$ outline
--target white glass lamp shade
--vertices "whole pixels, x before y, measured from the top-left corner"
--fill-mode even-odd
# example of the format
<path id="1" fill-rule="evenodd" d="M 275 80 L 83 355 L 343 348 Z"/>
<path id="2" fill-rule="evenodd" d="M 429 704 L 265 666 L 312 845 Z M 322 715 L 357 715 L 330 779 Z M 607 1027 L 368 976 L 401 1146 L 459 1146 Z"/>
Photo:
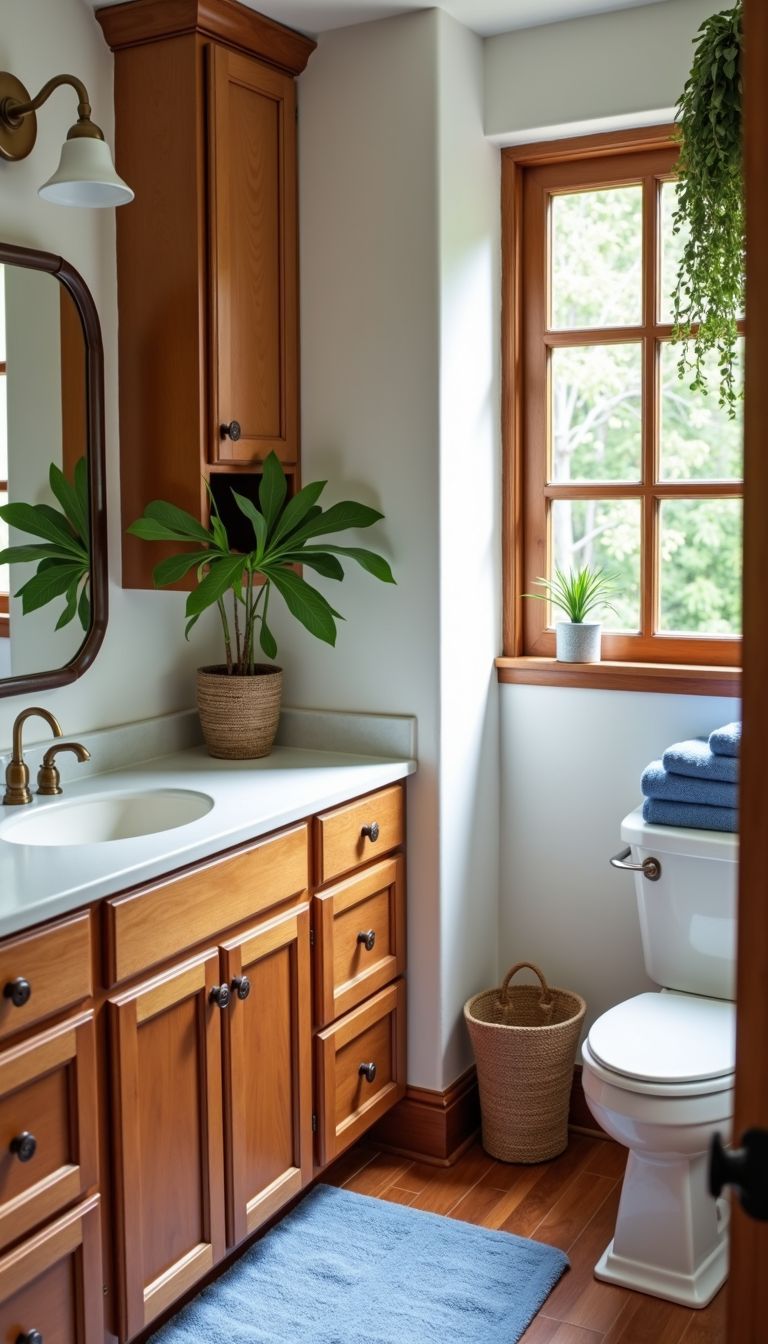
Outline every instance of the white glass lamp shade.
<path id="1" fill-rule="evenodd" d="M 116 174 L 109 147 L 104 140 L 87 136 L 65 140 L 60 161 L 57 171 L 39 188 L 39 195 L 44 199 L 57 204 L 93 208 L 106 208 L 129 203 L 134 197 L 134 191 Z"/>

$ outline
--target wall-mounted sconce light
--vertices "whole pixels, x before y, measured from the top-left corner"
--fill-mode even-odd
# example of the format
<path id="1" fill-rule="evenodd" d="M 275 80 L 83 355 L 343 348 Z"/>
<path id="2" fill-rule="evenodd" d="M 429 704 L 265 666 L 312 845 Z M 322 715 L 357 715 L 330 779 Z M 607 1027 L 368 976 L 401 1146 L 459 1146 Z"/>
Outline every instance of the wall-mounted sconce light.
<path id="1" fill-rule="evenodd" d="M 0 158 L 19 161 L 31 152 L 37 136 L 36 110 L 42 106 L 54 90 L 63 85 L 70 85 L 78 95 L 78 121 L 69 131 L 63 146 L 59 165 L 55 173 L 39 189 L 40 197 L 58 204 L 89 207 L 109 207 L 129 203 L 134 197 L 133 191 L 116 173 L 109 148 L 100 129 L 90 119 L 91 109 L 85 84 L 74 76 L 63 74 L 50 79 L 33 100 L 20 81 L 7 72 L 0 72 Z"/>

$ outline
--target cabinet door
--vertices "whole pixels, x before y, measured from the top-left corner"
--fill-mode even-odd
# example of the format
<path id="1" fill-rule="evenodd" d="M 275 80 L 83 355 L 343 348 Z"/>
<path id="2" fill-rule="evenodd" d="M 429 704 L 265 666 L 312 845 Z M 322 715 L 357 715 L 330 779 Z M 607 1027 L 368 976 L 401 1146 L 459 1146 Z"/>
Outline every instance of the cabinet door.
<path id="1" fill-rule="evenodd" d="M 221 1010 L 210 996 L 218 985 L 219 952 L 209 952 L 109 1001 L 114 1065 L 113 1129 L 116 1148 L 116 1232 L 120 1338 L 132 1337 L 210 1270 L 224 1252 L 223 1165 L 221 1090 Z"/>
<path id="2" fill-rule="evenodd" d="M 103 1344 L 104 1336 L 99 1196 L 94 1196 L 0 1259 L 0 1344 L 18 1344 L 18 1340 L 34 1339 L 36 1331 L 45 1344 Z"/>
<path id="3" fill-rule="evenodd" d="M 265 924 L 223 947 L 224 977 L 232 989 L 232 998 L 225 1017 L 225 1084 L 228 1179 L 228 1240 L 233 1246 L 268 1219 L 312 1178 L 310 969 L 309 964 L 309 913 L 306 908 Z"/>
<path id="4" fill-rule="evenodd" d="M 228 49 L 212 46 L 209 50 L 209 198 L 212 392 L 211 461 L 216 462 L 259 462 L 273 449 L 284 463 L 296 463 L 298 451 L 298 345 L 295 92 L 293 78 Z M 235 420 L 240 425 L 240 437 L 226 436 L 222 428 Z"/>

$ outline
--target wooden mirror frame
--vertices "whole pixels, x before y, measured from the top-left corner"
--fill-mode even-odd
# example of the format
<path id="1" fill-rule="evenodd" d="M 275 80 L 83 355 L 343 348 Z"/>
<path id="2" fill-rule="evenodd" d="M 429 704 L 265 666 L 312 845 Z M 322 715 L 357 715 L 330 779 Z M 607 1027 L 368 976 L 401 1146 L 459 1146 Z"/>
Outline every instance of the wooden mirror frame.
<path id="1" fill-rule="evenodd" d="M 86 408 L 86 443 L 89 495 L 91 622 L 77 653 L 62 667 L 43 672 L 0 678 L 0 698 L 71 684 L 89 668 L 102 644 L 108 620 L 108 572 L 105 463 L 103 347 L 99 317 L 91 294 L 81 275 L 61 256 L 0 241 L 0 264 L 14 265 L 50 274 L 60 282 L 72 297 L 81 323 L 85 346 Z"/>

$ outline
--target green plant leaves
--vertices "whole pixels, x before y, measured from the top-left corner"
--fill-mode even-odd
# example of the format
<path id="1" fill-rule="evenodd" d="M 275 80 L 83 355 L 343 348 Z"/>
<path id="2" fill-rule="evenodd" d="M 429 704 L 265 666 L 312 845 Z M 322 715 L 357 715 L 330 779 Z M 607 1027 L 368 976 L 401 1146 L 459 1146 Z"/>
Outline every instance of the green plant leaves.
<path id="1" fill-rule="evenodd" d="M 559 567 L 555 567 L 555 577 L 551 580 L 541 577 L 533 581 L 546 590 L 543 594 L 525 593 L 524 597 L 547 601 L 566 614 L 572 623 L 583 623 L 591 611 L 601 608 L 616 611 L 609 599 L 616 593 L 617 575 L 604 573 L 600 568 L 594 569 L 587 565 L 575 571 L 570 569 L 567 574 Z"/>
<path id="2" fill-rule="evenodd" d="M 74 484 L 68 482 L 62 472 L 55 464 L 51 463 L 49 471 L 49 481 L 52 492 L 58 501 L 67 520 L 79 538 L 85 538 L 88 533 L 87 505 L 83 508 L 83 502 L 79 493 Z"/>
<path id="3" fill-rule="evenodd" d="M 20 502 L 0 506 L 0 517 L 11 526 L 21 531 L 25 531 L 54 543 L 62 549 L 75 555 L 84 555 L 83 543 L 74 534 L 63 515 L 49 506 L 41 504 L 32 505 Z"/>
<path id="4" fill-rule="evenodd" d="M 71 484 L 56 464 L 50 463 L 49 482 L 52 493 L 61 507 L 61 511 L 48 504 L 9 503 L 0 507 L 0 517 L 13 528 L 43 538 L 43 542 L 12 545 L 0 551 L 0 564 L 37 564 L 37 570 L 14 594 L 21 598 L 23 614 L 35 611 L 61 595 L 65 597 L 65 603 L 54 628 L 58 630 L 78 616 L 86 631 L 90 622 L 90 602 L 88 592 L 90 577 L 90 539 L 88 513 L 88 480 L 85 459 L 81 457 L 75 465 Z"/>
<path id="5" fill-rule="evenodd" d="M 301 489 L 286 505 L 279 520 L 275 526 L 272 539 L 275 543 L 289 534 L 308 518 L 307 516 L 314 507 L 327 482 L 319 481 L 310 484 Z M 318 510 L 315 516 L 319 516 L 322 510 Z"/>
<path id="6" fill-rule="evenodd" d="M 733 418 L 742 390 L 736 383 L 737 321 L 745 306 L 745 239 L 742 160 L 742 96 L 740 66 L 742 43 L 741 3 L 728 10 L 712 16 L 700 26 L 692 70 L 677 105 L 681 147 L 678 169 L 677 207 L 673 221 L 674 232 L 687 232 L 674 293 L 674 339 L 684 342 L 678 365 L 681 380 L 693 372 L 692 390 L 708 392 L 704 364 L 708 351 L 717 350 L 720 375 L 720 402 Z"/>
<path id="7" fill-rule="evenodd" d="M 209 552 L 203 551 L 197 551 L 193 553 L 186 552 L 180 555 L 172 556 L 161 561 L 153 568 L 153 581 L 156 586 L 163 586 L 177 582 L 183 578 L 192 568 L 200 564 L 201 558 L 207 560 Z"/>
<path id="8" fill-rule="evenodd" d="M 24 583 L 15 595 L 22 598 L 22 611 L 26 614 L 40 608 L 55 598 L 67 592 L 71 585 L 78 582 L 84 576 L 83 565 L 75 562 L 61 563 L 54 561 L 42 561 L 38 573 Z M 75 614 L 73 607 L 69 620 Z M 48 563 L 51 567 L 42 569 Z"/>
<path id="9" fill-rule="evenodd" d="M 242 555 L 236 555 L 211 562 L 208 572 L 200 582 L 197 588 L 189 594 L 186 604 L 186 613 L 188 617 L 198 615 L 209 606 L 216 602 L 230 589 L 242 582 L 246 561 Z"/>
<path id="10" fill-rule="evenodd" d="M 251 522 L 258 550 L 262 551 L 266 543 L 267 531 L 267 523 L 264 516 L 249 499 L 239 494 L 233 489 L 232 494 L 235 501 L 243 514 Z"/>
<path id="11" fill-rule="evenodd" d="M 335 645 L 337 632 L 334 617 L 342 618 L 319 592 L 290 570 L 282 570 L 276 567 L 264 572 L 283 597 L 289 610 L 312 635 L 331 645 Z"/>
<path id="12" fill-rule="evenodd" d="M 143 516 L 128 527 L 128 532 L 144 540 L 179 540 L 203 542 L 209 545 L 212 538 L 210 533 L 201 523 L 185 510 L 163 501 L 153 501 L 146 506 Z"/>
<path id="13" fill-rule="evenodd" d="M 287 490 L 287 480 L 275 452 L 270 452 L 263 465 L 263 472 L 259 492 L 260 509 L 266 521 L 268 534 L 271 532 L 286 496 Z"/>
<path id="14" fill-rule="evenodd" d="M 326 545 L 321 553 L 329 553 L 333 555 L 340 555 L 354 560 L 365 570 L 381 581 L 395 585 L 396 581 L 387 561 L 376 553 L 366 549 L 350 547 L 340 547 L 333 545 Z M 306 548 L 301 552 L 304 563 L 310 564 L 309 557 L 318 553 L 311 548 Z"/>

